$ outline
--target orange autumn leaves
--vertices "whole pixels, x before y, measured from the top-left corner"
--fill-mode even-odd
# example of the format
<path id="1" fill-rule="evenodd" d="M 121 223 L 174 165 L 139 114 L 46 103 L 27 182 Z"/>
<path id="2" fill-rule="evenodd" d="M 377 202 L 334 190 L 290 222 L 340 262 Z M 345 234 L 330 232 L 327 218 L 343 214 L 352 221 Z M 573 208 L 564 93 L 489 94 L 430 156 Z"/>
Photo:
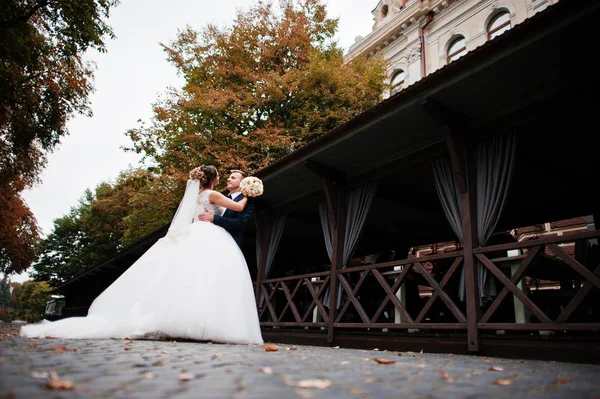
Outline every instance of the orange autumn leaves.
<path id="1" fill-rule="evenodd" d="M 164 47 L 169 60 L 185 78 L 185 86 L 154 107 L 155 123 L 128 131 L 133 143 L 131 150 L 144 154 L 164 170 L 170 169 L 186 171 L 199 164 L 208 163 L 223 167 L 236 167 L 252 172 L 272 163 L 288 153 L 341 124 L 380 101 L 385 81 L 385 63 L 377 58 L 361 59 L 344 64 L 342 49 L 334 42 L 338 21 L 327 17 L 326 7 L 322 0 L 281 1 L 278 5 L 259 2 L 238 14 L 232 25 L 225 28 L 210 25 L 200 31 L 190 28 L 180 31 L 176 39 Z"/>

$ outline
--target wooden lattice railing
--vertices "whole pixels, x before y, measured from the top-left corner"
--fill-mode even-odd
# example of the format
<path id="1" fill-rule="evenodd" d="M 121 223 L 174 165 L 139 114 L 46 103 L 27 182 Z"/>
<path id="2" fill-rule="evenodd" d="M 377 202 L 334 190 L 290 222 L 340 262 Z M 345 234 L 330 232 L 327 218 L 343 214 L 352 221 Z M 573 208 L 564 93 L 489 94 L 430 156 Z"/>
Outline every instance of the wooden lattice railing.
<path id="1" fill-rule="evenodd" d="M 265 280 L 260 283 L 259 292 L 262 297 L 259 308 L 259 316 L 262 326 L 331 328 L 338 329 L 374 329 L 464 330 L 468 327 L 464 302 L 458 299 L 456 284 L 463 270 L 463 250 L 443 254 L 341 269 L 337 271 L 337 280 L 340 284 L 344 299 L 339 309 L 332 313 L 323 300 L 331 279 L 331 272 L 316 273 Z M 548 237 L 521 242 L 477 248 L 473 251 L 476 258 L 497 280 L 498 294 L 491 303 L 482 308 L 481 316 L 477 323 L 477 330 L 559 330 L 563 331 L 584 330 L 600 330 L 599 316 L 600 308 L 597 301 L 590 307 L 591 316 L 585 320 L 574 319 L 574 313 L 584 305 L 589 307 L 591 295 L 597 295 L 600 288 L 600 264 L 593 255 L 582 262 L 569 254 L 558 244 L 578 242 L 600 237 L 600 230 L 561 236 Z M 568 269 L 567 279 L 574 279 L 572 294 L 558 316 L 553 317 L 543 310 L 544 304 L 527 290 L 531 281 L 525 281 L 527 275 L 553 268 L 562 273 Z M 510 320 L 504 320 L 500 310 L 504 301 L 514 296 L 515 309 L 522 305 L 522 314 L 508 315 Z M 403 297 L 399 294 L 409 284 L 421 287 L 421 296 Z M 497 256 L 518 249 L 519 256 Z M 423 296 L 423 286 L 429 290 L 430 296 Z M 443 321 L 438 318 L 439 314 L 444 314 Z"/>

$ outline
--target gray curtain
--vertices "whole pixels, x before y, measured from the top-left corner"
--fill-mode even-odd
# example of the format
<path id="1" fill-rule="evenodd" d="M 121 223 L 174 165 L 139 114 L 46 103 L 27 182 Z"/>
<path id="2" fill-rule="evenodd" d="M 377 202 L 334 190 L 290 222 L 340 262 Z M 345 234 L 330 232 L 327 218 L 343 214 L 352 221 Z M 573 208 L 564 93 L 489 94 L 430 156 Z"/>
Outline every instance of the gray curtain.
<path id="1" fill-rule="evenodd" d="M 370 183 L 346 193 L 346 227 L 345 232 L 342 265 L 345 267 L 353 255 L 361 235 L 376 192 L 377 183 Z M 332 230 L 326 203 L 327 202 L 323 201 L 318 204 L 322 227 L 327 251 L 330 261 L 332 261 Z M 338 284 L 336 307 L 339 308 L 342 303 L 342 292 L 341 283 Z M 329 307 L 329 285 L 324 295 L 324 305 Z"/>
<path id="2" fill-rule="evenodd" d="M 479 144 L 476 151 L 477 183 L 477 234 L 480 245 L 485 245 L 496 227 L 502 213 L 513 172 L 516 153 L 516 136 L 513 132 L 502 136 L 498 136 Z M 488 277 L 488 269 L 479 264 L 478 269 L 478 285 L 483 288 L 481 295 L 482 301 L 492 300 L 497 294 L 495 278 Z"/>
<path id="3" fill-rule="evenodd" d="M 269 275 L 273 261 L 279 245 L 287 218 L 288 215 L 282 215 L 274 218 L 272 228 L 270 232 L 268 252 L 266 258 L 264 278 L 267 279 Z M 260 260 L 260 253 L 261 249 L 259 240 L 256 240 L 256 246 L 257 266 Z M 264 301 L 264 297 L 261 293 L 261 296 L 259 306 L 262 307 Z"/>
<path id="4" fill-rule="evenodd" d="M 445 214 L 453 230 L 460 242 L 463 242 L 462 225 L 462 221 L 460 205 L 460 193 L 454 177 L 453 171 L 447 158 L 439 158 L 434 160 L 432 164 L 436 190 L 441 202 Z"/>
<path id="5" fill-rule="evenodd" d="M 512 133 L 496 137 L 478 144 L 475 151 L 476 172 L 477 230 L 479 244 L 483 246 L 494 231 L 499 220 L 505 202 L 513 171 L 516 152 L 516 134 Z M 463 242 L 462 226 L 458 188 L 453 173 L 447 158 L 433 160 L 433 170 L 436 189 L 447 218 L 453 230 L 461 242 Z M 480 303 L 490 300 L 497 295 L 495 280 L 489 276 L 486 268 L 478 262 L 477 271 L 477 281 L 479 289 Z M 464 301 L 465 294 L 464 283 L 464 274 L 460 273 L 459 298 Z"/>

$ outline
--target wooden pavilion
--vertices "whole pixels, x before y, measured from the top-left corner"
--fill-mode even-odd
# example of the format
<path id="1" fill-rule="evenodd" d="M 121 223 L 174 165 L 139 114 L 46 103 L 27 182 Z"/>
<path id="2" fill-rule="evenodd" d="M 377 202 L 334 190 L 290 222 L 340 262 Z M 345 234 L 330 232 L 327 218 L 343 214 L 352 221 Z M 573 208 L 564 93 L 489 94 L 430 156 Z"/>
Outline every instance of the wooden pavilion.
<path id="1" fill-rule="evenodd" d="M 600 19 L 600 3 L 563 0 L 533 17 L 257 173 L 267 187 L 255 211 L 256 230 L 249 229 L 244 251 L 255 280 L 256 297 L 264 338 L 271 341 L 378 348 L 508 355 L 511 350 L 525 356 L 585 361 L 600 360 L 600 258 L 597 229 L 518 242 L 505 232 L 515 228 L 586 215 L 600 221 L 600 203 L 592 185 L 597 183 L 599 138 L 594 126 L 600 77 L 590 60 L 596 21 Z M 65 316 L 84 314 L 92 300 L 167 231 L 165 227 L 60 287 L 67 300 Z M 455 251 L 416 258 L 410 256 L 409 247 L 451 240 L 461 243 Z M 560 288 L 551 293 L 527 289 L 539 279 L 560 280 Z M 568 254 L 561 246 L 575 242 L 576 253 Z M 423 296 L 418 287 L 429 287 L 430 295 Z"/>

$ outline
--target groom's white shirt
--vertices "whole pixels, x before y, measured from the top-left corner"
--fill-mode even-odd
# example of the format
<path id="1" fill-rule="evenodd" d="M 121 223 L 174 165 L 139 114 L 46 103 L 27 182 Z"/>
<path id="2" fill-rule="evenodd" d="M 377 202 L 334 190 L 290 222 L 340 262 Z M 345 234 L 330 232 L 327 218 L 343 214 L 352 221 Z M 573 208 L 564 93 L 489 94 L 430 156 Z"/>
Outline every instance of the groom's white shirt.
<path id="1" fill-rule="evenodd" d="M 235 193 L 231 193 L 231 197 L 233 201 L 234 200 L 239 196 L 242 195 L 241 191 L 239 191 Z M 226 212 L 227 208 L 224 208 L 221 214 L 221 216 Z"/>

